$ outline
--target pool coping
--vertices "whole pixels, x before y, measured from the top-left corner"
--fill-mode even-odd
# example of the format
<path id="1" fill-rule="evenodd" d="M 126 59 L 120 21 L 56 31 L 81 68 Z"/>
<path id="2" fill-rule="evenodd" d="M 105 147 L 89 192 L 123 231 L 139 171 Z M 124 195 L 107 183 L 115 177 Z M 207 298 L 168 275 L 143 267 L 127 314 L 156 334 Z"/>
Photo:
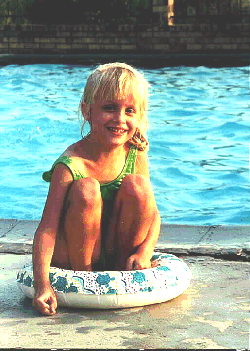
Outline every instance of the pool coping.
<path id="1" fill-rule="evenodd" d="M 208 256 L 233 261 L 239 261 L 250 262 L 250 242 L 249 237 L 250 229 L 250 225 L 212 225 L 208 226 L 200 225 L 174 224 L 170 224 L 163 223 L 161 226 L 160 236 L 155 251 L 165 252 L 178 255 L 187 256 Z M 32 244 L 35 232 L 39 224 L 39 220 L 0 219 L 0 253 L 19 254 L 23 255 L 32 253 Z"/>
<path id="2" fill-rule="evenodd" d="M 48 63 L 80 65 L 95 65 L 102 62 L 123 61 L 140 66 L 151 67 L 151 68 L 169 66 L 202 66 L 222 67 L 247 66 L 250 64 L 250 56 L 249 52 L 239 52 L 237 53 L 228 51 L 212 53 L 203 51 L 197 51 L 199 52 L 179 53 L 181 52 L 163 53 L 153 53 L 149 52 L 133 53 L 127 53 L 109 52 L 105 53 L 101 52 L 89 52 L 82 54 L 47 54 L 43 53 L 37 54 L 0 54 L 0 65 L 22 64 L 44 64 Z"/>

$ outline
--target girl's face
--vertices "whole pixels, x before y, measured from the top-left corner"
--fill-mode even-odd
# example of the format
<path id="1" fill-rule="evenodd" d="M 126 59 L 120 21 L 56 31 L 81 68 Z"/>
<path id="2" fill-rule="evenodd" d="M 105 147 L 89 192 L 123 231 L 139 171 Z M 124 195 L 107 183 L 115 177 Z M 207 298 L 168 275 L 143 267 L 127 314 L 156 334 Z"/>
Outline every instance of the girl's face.
<path id="1" fill-rule="evenodd" d="M 135 102 L 131 94 L 124 99 L 115 99 L 99 100 L 91 106 L 89 117 L 84 114 L 85 107 L 83 103 L 83 113 L 85 117 L 91 124 L 91 133 L 90 137 L 94 140 L 109 146 L 116 146 L 125 144 L 134 134 L 136 129 L 139 125 L 139 107 Z"/>

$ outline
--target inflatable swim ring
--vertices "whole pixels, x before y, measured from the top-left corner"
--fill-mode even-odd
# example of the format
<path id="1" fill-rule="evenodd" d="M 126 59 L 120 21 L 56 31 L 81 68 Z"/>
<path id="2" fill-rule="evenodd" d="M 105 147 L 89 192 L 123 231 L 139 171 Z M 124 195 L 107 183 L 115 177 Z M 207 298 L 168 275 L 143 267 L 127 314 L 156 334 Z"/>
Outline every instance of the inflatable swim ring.
<path id="1" fill-rule="evenodd" d="M 66 306 L 76 308 L 86 308 L 109 309 L 124 308 L 147 305 L 164 302 L 178 296 L 186 290 L 190 283 L 191 273 L 186 263 L 177 257 L 171 254 L 154 253 L 151 260 L 153 268 L 143 270 L 123 271 L 77 271 L 62 269 L 54 267 L 50 267 L 50 281 L 57 297 L 59 306 Z M 33 275 L 33 271 L 32 264 L 28 264 L 17 273 L 17 284 L 25 295 L 30 298 L 34 298 Z"/>

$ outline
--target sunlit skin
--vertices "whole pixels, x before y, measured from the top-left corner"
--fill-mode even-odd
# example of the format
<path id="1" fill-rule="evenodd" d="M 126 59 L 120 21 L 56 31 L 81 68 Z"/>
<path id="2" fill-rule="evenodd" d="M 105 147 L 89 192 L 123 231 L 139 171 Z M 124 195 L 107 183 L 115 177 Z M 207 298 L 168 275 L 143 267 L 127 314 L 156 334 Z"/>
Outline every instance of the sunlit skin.
<path id="1" fill-rule="evenodd" d="M 49 281 L 49 275 L 50 265 L 68 269 L 91 271 L 100 260 L 102 245 L 101 219 L 103 206 L 100 189 L 100 184 L 110 182 L 117 178 L 123 169 L 130 147 L 129 141 L 140 126 L 141 117 L 139 113 L 139 108 L 131 94 L 122 99 L 106 99 L 95 102 L 88 110 L 85 102 L 81 106 L 84 117 L 90 123 L 91 131 L 89 135 L 67 148 L 63 154 L 73 159 L 77 163 L 85 177 L 75 181 L 67 165 L 59 164 L 54 169 L 49 192 L 41 221 L 35 235 L 33 247 L 33 258 L 35 289 L 33 304 L 38 311 L 45 315 L 52 315 L 56 313 L 57 305 L 56 297 Z M 146 151 L 137 151 L 137 156 L 135 164 L 135 173 L 125 176 L 115 198 L 113 211 L 110 215 L 110 221 L 104 247 L 107 260 L 115 270 L 147 269 L 151 267 L 150 260 L 160 232 L 160 219 L 149 177 L 147 157 Z"/>

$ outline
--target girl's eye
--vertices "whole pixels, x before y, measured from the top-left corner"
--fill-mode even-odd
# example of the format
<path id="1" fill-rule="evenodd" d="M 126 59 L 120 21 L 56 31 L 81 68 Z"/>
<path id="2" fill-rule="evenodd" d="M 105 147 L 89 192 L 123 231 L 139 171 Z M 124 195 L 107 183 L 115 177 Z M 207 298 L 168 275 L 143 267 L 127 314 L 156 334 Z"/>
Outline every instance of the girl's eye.
<path id="1" fill-rule="evenodd" d="M 115 111 L 116 109 L 117 108 L 113 105 L 105 105 L 105 107 L 104 105 L 102 109 L 105 111 Z"/>
<path id="2" fill-rule="evenodd" d="M 136 113 L 135 109 L 131 107 L 132 108 L 128 108 L 127 107 L 126 112 L 130 114 Z"/>
<path id="3" fill-rule="evenodd" d="M 117 106 L 112 104 L 110 104 L 102 106 L 102 110 L 106 112 L 114 112 L 118 110 L 120 108 L 118 107 Z M 133 107 L 130 107 L 126 108 L 126 113 L 129 114 L 135 114 L 136 112 L 135 108 Z"/>

